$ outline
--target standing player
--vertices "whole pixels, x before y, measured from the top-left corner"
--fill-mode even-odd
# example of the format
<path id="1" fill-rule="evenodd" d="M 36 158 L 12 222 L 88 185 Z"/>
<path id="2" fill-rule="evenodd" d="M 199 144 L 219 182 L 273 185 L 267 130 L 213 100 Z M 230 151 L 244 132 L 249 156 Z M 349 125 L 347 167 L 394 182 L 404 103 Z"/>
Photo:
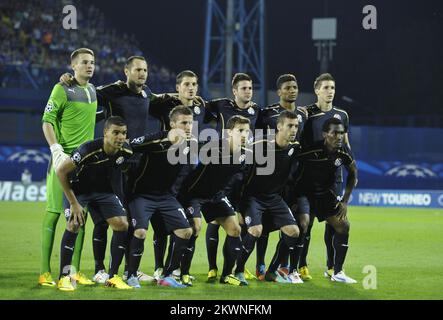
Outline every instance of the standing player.
<path id="1" fill-rule="evenodd" d="M 210 161 L 205 161 L 201 159 L 196 169 L 185 178 L 180 190 L 180 200 L 186 209 L 187 213 L 195 218 L 200 218 L 203 212 L 206 222 L 215 221 L 224 228 L 227 234 L 223 249 L 224 265 L 220 282 L 233 285 L 242 285 L 241 281 L 232 274 L 233 270 L 241 244 L 240 233 L 240 227 L 236 218 L 234 209 L 224 192 L 227 186 L 235 180 L 237 173 L 242 172 L 246 167 L 245 161 L 249 155 L 244 148 L 249 135 L 250 125 L 250 120 L 241 116 L 232 116 L 227 123 L 227 135 L 226 139 L 214 141 L 204 147 Z M 203 148 L 199 152 L 202 154 Z"/>
<path id="2" fill-rule="evenodd" d="M 134 229 L 134 236 L 131 240 L 128 271 L 128 284 L 135 288 L 141 288 L 136 275 L 144 249 L 144 242 L 150 219 L 154 213 L 160 216 L 165 225 L 166 232 L 172 232 L 170 250 L 162 278 L 158 281 L 159 285 L 178 287 L 186 287 L 179 283 L 171 276 L 173 271 L 178 268 L 182 254 L 192 234 L 192 230 L 182 207 L 174 195 L 173 188 L 177 178 L 186 165 L 180 163 L 174 164 L 170 162 L 169 155 L 171 151 L 186 152 L 185 156 L 189 154 L 189 147 L 193 121 L 192 111 L 186 106 L 177 106 L 170 112 L 170 125 L 172 129 L 169 133 L 164 132 L 164 138 L 154 141 L 146 141 L 144 136 L 132 140 L 131 145 L 135 152 L 142 152 L 141 165 L 129 178 L 129 185 L 132 189 L 128 205 Z M 176 134 L 181 131 L 181 135 Z"/>
<path id="3" fill-rule="evenodd" d="M 308 147 L 317 142 L 323 140 L 323 135 L 322 128 L 325 121 L 332 118 L 336 118 L 342 121 L 345 131 L 344 142 L 350 150 L 348 134 L 349 128 L 349 115 L 343 110 L 333 106 L 333 101 L 335 94 L 335 80 L 329 73 L 325 73 L 316 78 L 314 85 L 315 94 L 317 95 L 317 102 L 307 107 L 308 116 L 301 139 L 302 147 Z M 327 270 L 324 275 L 329 277 L 333 274 L 334 256 L 334 251 L 332 239 L 334 234 L 334 228 L 327 223 L 326 222 L 324 238 L 327 250 Z M 308 280 L 312 279 L 308 269 L 306 260 L 310 242 L 312 225 L 314 221 L 312 218 L 306 232 L 304 247 L 299 264 L 299 271 L 303 280 Z M 342 168 L 338 168 L 336 176 L 336 183 L 334 190 L 340 198 L 343 194 L 343 183 Z M 301 215 L 296 216 L 297 220 L 304 221 L 310 217 L 302 212 Z"/>
<path id="4" fill-rule="evenodd" d="M 348 248 L 348 242 L 350 225 L 347 219 L 347 206 L 351 193 L 357 182 L 357 168 L 355 162 L 345 141 L 346 132 L 342 121 L 334 117 L 325 121 L 322 128 L 324 140 L 313 143 L 310 147 L 303 148 L 299 158 L 300 162 L 300 166 L 297 171 L 296 186 L 297 194 L 309 202 L 310 211 L 312 220 L 316 216 L 319 222 L 326 220 L 331 225 L 335 232 L 333 239 L 333 246 L 334 252 L 332 281 L 351 283 L 356 283 L 356 281 L 345 274 L 343 270 L 343 266 Z M 337 169 L 342 165 L 348 170 L 345 192 L 342 198 L 335 191 Z"/>
<path id="5" fill-rule="evenodd" d="M 260 111 L 257 121 L 256 128 L 266 130 L 267 135 L 272 130 L 277 130 L 277 120 L 280 114 L 286 110 L 291 111 L 296 113 L 298 122 L 297 139 L 298 142 L 303 129 L 303 127 L 306 120 L 306 114 L 300 107 L 296 107 L 295 102 L 298 96 L 299 89 L 296 77 L 292 74 L 284 74 L 279 76 L 276 82 L 277 94 L 280 98 L 279 103 L 266 107 Z M 265 274 L 265 257 L 268 241 L 268 235 L 263 233 L 257 242 L 257 250 L 256 273 L 259 280 L 264 280 Z M 294 212 L 297 210 L 294 205 L 295 203 L 293 188 L 291 188 L 291 182 L 284 189 L 284 200 Z M 305 233 L 309 222 L 307 221 L 297 219 L 297 220 L 301 234 Z M 288 275 L 287 257 L 283 262 L 280 270 Z M 295 164 L 292 171 L 296 169 Z M 287 256 L 289 259 L 289 251 Z"/>
<path id="6" fill-rule="evenodd" d="M 104 220 L 113 228 L 113 235 L 111 243 L 110 278 L 105 285 L 119 289 L 131 289 L 118 275 L 118 270 L 125 251 L 128 225 L 126 213 L 115 191 L 121 183 L 122 176 L 121 167 L 133 153 L 129 145 L 125 142 L 127 130 L 126 125 L 121 117 L 111 117 L 105 122 L 104 137 L 83 144 L 73 152 L 71 158 L 66 159 L 56 170 L 67 200 L 65 206 L 65 216 L 67 220 L 67 226 L 61 242 L 60 265 L 60 275 L 57 289 L 64 291 L 71 291 L 76 290 L 70 278 L 72 255 L 80 226 L 84 226 L 84 206 L 88 208 L 95 225 Z"/>
<path id="7" fill-rule="evenodd" d="M 255 162 L 250 172 L 247 176 L 242 197 L 241 211 L 244 216 L 248 231 L 242 240 L 242 249 L 237 262 L 236 275 L 242 283 L 247 284 L 244 274 L 244 267 L 249 256 L 253 250 L 255 243 L 261 235 L 264 228 L 268 228 L 267 232 L 277 229 L 281 229 L 281 237 L 289 249 L 292 265 L 295 266 L 296 257 L 300 252 L 297 248 L 297 242 L 299 231 L 297 224 L 291 211 L 281 195 L 288 179 L 290 172 L 299 150 L 300 145 L 296 140 L 298 125 L 297 115 L 290 111 L 282 111 L 276 120 L 278 133 L 258 141 L 254 143 L 255 151 L 262 150 L 266 153 L 268 157 L 273 156 L 275 165 L 271 174 L 260 174 L 259 170 L 263 169 L 259 162 Z M 265 277 L 267 281 L 286 282 L 277 271 L 278 264 L 275 268 L 269 268 Z M 303 283 L 299 276 L 295 267 L 291 267 L 289 277 L 290 281 L 294 283 Z M 255 152 L 255 158 L 260 153 Z M 275 140 L 271 140 L 274 135 Z M 270 224 L 266 227 L 265 223 Z"/>
<path id="8" fill-rule="evenodd" d="M 251 77 L 244 73 L 237 73 L 233 76 L 232 83 L 232 91 L 234 96 L 234 100 L 226 98 L 212 100 L 206 103 L 206 107 L 217 120 L 217 130 L 222 137 L 228 121 L 232 116 L 242 116 L 250 120 L 250 127 L 251 133 L 254 132 L 255 126 L 260 109 L 259 106 L 252 101 L 253 93 L 253 85 Z M 206 241 L 208 261 L 209 265 L 208 280 L 211 282 L 216 280 L 218 271 L 216 261 L 219 235 L 218 232 L 220 225 L 213 221 L 208 224 L 206 232 Z M 235 209 L 238 207 L 241 184 L 241 176 L 237 175 L 237 180 L 232 185 L 229 190 L 226 190 L 226 194 L 233 204 Z M 245 224 L 241 220 L 242 231 L 243 235 L 246 231 Z M 246 275 L 249 280 L 252 276 L 246 269 Z M 241 219 L 241 215 L 238 216 Z"/>
<path id="9" fill-rule="evenodd" d="M 147 133 L 157 133 L 162 127 L 160 120 L 152 116 L 150 112 L 153 103 L 157 98 L 146 85 L 148 74 L 148 64 L 146 60 L 143 56 L 132 56 L 127 59 L 124 68 L 124 72 L 126 76 L 126 82 L 120 81 L 106 85 L 97 88 L 97 95 L 98 105 L 104 107 L 100 114 L 100 118 L 107 118 L 113 116 L 119 116 L 123 118 L 127 124 L 129 138 L 133 138 L 145 135 Z M 108 278 L 108 275 L 105 270 L 104 261 L 106 249 L 108 224 L 105 222 L 94 225 L 93 236 L 93 248 L 95 263 L 95 273 L 93 280 L 99 283 L 105 283 Z M 132 157 L 129 161 L 129 172 L 135 170 L 138 164 L 138 157 Z M 139 270 L 137 274 L 140 281 L 149 282 L 153 279 Z M 72 85 L 72 76 L 69 74 L 64 74 L 60 80 L 67 85 Z M 122 200 L 126 203 L 125 194 L 126 190 L 119 191 Z M 129 227 L 129 236 L 133 235 L 132 224 Z M 125 271 L 127 268 L 127 257 L 126 259 Z M 126 280 L 126 274 L 122 277 Z M 126 185 L 121 188 L 126 189 Z"/>
<path id="10" fill-rule="evenodd" d="M 56 227 L 60 215 L 63 211 L 63 191 L 55 172 L 73 150 L 86 141 L 93 139 L 97 106 L 95 87 L 88 81 L 93 77 L 95 59 L 93 51 L 86 48 L 80 48 L 71 53 L 71 66 L 74 71 L 75 86 L 70 87 L 59 83 L 54 86 L 43 115 L 43 132 L 52 154 L 47 176 L 47 200 L 46 213 L 43 221 L 41 266 L 40 271 L 39 284 L 45 286 L 55 286 L 51 273 L 50 262 Z M 79 232 L 77 239 L 76 248 L 73 259 L 73 264 L 77 271 L 73 277 L 80 284 L 89 285 L 94 284 L 80 272 L 80 258 L 84 236 L 84 226 Z"/>

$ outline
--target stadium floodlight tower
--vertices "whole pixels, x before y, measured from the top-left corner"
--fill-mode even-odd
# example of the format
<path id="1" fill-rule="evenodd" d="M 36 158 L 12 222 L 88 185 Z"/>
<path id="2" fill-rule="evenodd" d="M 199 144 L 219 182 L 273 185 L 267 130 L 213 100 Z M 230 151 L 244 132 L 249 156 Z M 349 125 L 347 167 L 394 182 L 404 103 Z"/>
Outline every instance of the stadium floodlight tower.
<path id="1" fill-rule="evenodd" d="M 249 74 L 253 78 L 254 89 L 259 91 L 259 105 L 266 105 L 265 64 L 265 0 L 207 0 L 207 6 L 202 83 L 203 95 L 208 98 L 215 94 L 231 97 L 231 80 L 234 73 L 241 72 Z"/>
<path id="2" fill-rule="evenodd" d="M 332 61 L 333 57 L 333 47 L 337 44 L 333 41 L 337 38 L 337 18 L 312 18 L 312 39 L 314 42 L 314 44 L 317 48 L 317 60 L 320 61 L 320 74 L 328 72 L 329 61 Z"/>

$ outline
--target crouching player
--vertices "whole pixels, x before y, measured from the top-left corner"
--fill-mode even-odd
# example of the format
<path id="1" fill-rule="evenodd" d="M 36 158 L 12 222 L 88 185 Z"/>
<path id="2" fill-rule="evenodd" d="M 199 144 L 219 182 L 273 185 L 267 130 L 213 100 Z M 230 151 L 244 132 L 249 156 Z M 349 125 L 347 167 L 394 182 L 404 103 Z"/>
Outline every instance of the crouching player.
<path id="1" fill-rule="evenodd" d="M 351 193 L 357 182 L 357 169 L 355 161 L 348 147 L 343 143 L 345 140 L 345 127 L 339 119 L 331 118 L 324 122 L 322 130 L 324 141 L 318 141 L 311 146 L 303 149 L 299 157 L 300 165 L 295 178 L 297 194 L 301 196 L 305 196 L 305 201 L 310 202 L 304 206 L 310 207 L 310 219 L 313 220 L 316 216 L 319 222 L 326 220 L 327 223 L 332 226 L 335 232 L 333 239 L 334 258 L 333 265 L 334 271 L 331 277 L 332 281 L 348 283 L 356 283 L 356 281 L 345 274 L 343 270 L 343 266 L 348 248 L 348 242 L 350 225 L 347 216 L 347 206 Z M 346 184 L 345 192 L 342 198 L 335 193 L 334 189 L 336 173 L 341 164 L 347 169 L 348 173 Z"/>
<path id="2" fill-rule="evenodd" d="M 121 168 L 133 153 L 129 145 L 125 143 L 127 128 L 123 119 L 119 117 L 111 117 L 105 122 L 104 131 L 104 137 L 87 142 L 81 145 L 73 151 L 71 157 L 65 160 L 56 171 L 65 194 L 65 216 L 67 220 L 67 225 L 61 242 L 60 265 L 60 274 L 58 284 L 58 289 L 64 291 L 75 291 L 75 285 L 70 276 L 76 270 L 71 270 L 71 263 L 76 239 L 80 228 L 85 222 L 85 214 L 84 207 L 88 207 L 94 224 L 101 223 L 105 220 L 111 227 L 113 231 L 111 243 L 111 252 L 109 274 L 110 278 L 105 285 L 119 289 L 133 289 L 126 285 L 118 275 L 118 269 L 125 252 L 128 224 L 126 213 L 114 190 L 122 177 Z"/>
<path id="3" fill-rule="evenodd" d="M 248 229 L 247 233 L 243 239 L 243 246 L 237 262 L 236 276 L 244 285 L 248 285 L 244 275 L 244 267 L 247 260 L 254 248 L 255 243 L 261 235 L 265 226 L 269 229 L 280 229 L 282 239 L 289 249 L 291 262 L 296 261 L 296 255 L 300 255 L 300 250 L 296 251 L 299 231 L 296 221 L 290 209 L 283 199 L 281 195 L 290 174 L 292 165 L 299 151 L 300 145 L 295 141 L 298 128 L 298 122 L 297 115 L 290 111 L 282 111 L 278 117 L 277 122 L 277 133 L 274 141 L 271 136 L 266 139 L 255 141 L 254 146 L 254 165 L 247 176 L 242 199 L 241 210 Z M 277 272 L 278 264 L 272 263 L 265 276 L 267 281 L 302 283 L 296 269 L 292 268 L 288 278 L 282 276 Z M 258 157 L 264 153 L 268 159 L 267 167 L 263 167 L 264 162 Z M 275 166 L 269 165 L 270 160 L 274 162 Z M 275 260 L 279 260 L 276 253 Z"/>

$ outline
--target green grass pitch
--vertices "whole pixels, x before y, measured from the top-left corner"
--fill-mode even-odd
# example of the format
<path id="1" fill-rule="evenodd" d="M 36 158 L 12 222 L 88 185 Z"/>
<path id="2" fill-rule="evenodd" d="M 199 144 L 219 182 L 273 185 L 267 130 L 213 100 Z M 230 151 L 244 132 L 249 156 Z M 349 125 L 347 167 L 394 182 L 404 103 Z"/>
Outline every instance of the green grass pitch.
<path id="1" fill-rule="evenodd" d="M 176 289 L 145 285 L 140 290 L 122 291 L 101 286 L 79 287 L 75 292 L 67 293 L 58 291 L 54 288 L 42 288 L 37 285 L 40 262 L 41 223 L 45 207 L 44 203 L 24 203 L 0 202 L 0 284 L 0 299 L 142 299 L 157 300 L 180 299 L 184 300 L 201 299 L 221 300 L 302 299 L 443 299 L 443 278 L 441 274 L 441 268 L 443 264 L 443 211 L 431 209 L 402 209 L 366 207 L 349 207 L 349 215 L 351 223 L 350 247 L 345 265 L 346 273 L 358 280 L 357 285 L 347 285 L 332 282 L 323 277 L 325 254 L 323 239 L 324 224 L 315 223 L 308 261 L 313 280 L 300 285 L 265 283 L 252 280 L 248 287 L 234 287 L 226 285 L 206 283 L 207 267 L 206 253 L 204 237 L 205 226 L 197 242 L 197 246 L 191 272 L 197 278 L 192 288 Z M 82 260 L 82 271 L 89 276 L 93 275 L 93 261 L 91 240 L 92 224 L 89 219 Z M 65 225 L 64 216 L 59 221 L 52 259 L 53 276 L 58 276 L 60 239 Z M 140 269 L 150 274 L 153 272 L 153 263 L 152 234 L 150 230 L 145 246 L 145 252 Z M 375 284 L 364 279 L 368 274 L 362 271 L 368 265 L 376 267 L 376 289 L 365 289 L 363 283 Z M 266 260 L 272 257 L 278 233 L 272 233 Z M 255 251 L 246 265 L 249 270 L 255 271 Z M 218 266 L 222 266 L 220 241 Z M 224 239 L 222 230 L 220 236 Z"/>

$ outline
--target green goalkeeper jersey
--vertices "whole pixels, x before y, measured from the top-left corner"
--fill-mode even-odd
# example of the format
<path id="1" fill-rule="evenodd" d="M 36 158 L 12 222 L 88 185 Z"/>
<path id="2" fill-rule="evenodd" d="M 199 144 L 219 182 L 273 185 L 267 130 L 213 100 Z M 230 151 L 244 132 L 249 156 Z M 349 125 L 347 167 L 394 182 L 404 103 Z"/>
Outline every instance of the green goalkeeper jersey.
<path id="1" fill-rule="evenodd" d="M 95 87 L 89 83 L 86 86 L 74 85 L 70 87 L 59 83 L 54 86 L 43 114 L 42 121 L 50 123 L 53 125 L 56 137 L 58 142 L 63 148 L 65 152 L 69 154 L 81 144 L 94 138 L 95 121 L 97 106 L 97 101 Z"/>

